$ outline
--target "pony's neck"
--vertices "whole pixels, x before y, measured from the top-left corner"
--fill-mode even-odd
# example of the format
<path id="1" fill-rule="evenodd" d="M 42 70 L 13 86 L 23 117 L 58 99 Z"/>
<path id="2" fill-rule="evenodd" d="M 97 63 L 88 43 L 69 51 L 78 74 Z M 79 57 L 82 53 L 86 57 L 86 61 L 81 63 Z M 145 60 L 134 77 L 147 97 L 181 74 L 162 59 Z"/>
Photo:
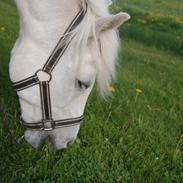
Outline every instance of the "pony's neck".
<path id="1" fill-rule="evenodd" d="M 44 41 L 49 40 L 48 44 L 52 44 L 52 43 L 51 39 L 55 45 L 55 41 L 59 39 L 60 36 L 64 31 L 72 20 L 79 10 L 80 6 L 80 0 L 25 0 L 15 0 L 19 12 L 20 18 L 20 36 L 24 38 L 28 38 L 29 40 L 33 40 L 40 43 L 37 44 L 45 45 L 50 46 Z"/>

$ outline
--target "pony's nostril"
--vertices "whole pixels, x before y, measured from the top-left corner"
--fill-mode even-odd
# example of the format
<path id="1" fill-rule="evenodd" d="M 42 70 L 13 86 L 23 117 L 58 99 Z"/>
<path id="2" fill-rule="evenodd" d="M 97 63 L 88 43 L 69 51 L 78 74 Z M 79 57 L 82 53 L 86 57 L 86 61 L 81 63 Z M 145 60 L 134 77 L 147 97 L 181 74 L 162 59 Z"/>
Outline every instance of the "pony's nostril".
<path id="1" fill-rule="evenodd" d="M 36 149 L 40 149 L 43 147 L 45 140 L 45 139 L 47 136 L 48 135 L 44 133 L 39 131 L 34 131 L 26 130 L 24 134 L 24 137 L 26 141 L 30 144 Z"/>
<path id="2" fill-rule="evenodd" d="M 78 79 L 76 79 L 76 86 L 79 88 L 84 90 L 89 88 L 91 84 L 91 82 L 89 81 L 82 81 Z"/>

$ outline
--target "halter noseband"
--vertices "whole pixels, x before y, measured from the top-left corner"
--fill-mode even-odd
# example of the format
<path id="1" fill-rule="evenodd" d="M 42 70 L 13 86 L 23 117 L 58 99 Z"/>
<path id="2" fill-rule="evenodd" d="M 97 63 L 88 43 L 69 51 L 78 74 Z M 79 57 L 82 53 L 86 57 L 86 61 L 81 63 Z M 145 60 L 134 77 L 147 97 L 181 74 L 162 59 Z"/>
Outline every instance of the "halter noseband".
<path id="1" fill-rule="evenodd" d="M 39 84 L 41 101 L 42 113 L 42 120 L 38 122 L 30 123 L 24 121 L 22 117 L 20 117 L 20 121 L 23 126 L 28 129 L 33 130 L 42 130 L 46 131 L 55 129 L 56 128 L 71 126 L 78 124 L 79 124 L 84 117 L 83 115 L 79 117 L 68 119 L 57 120 L 53 120 L 52 115 L 51 105 L 50 92 L 50 83 L 52 79 L 52 72 L 55 67 L 58 63 L 60 59 L 63 55 L 68 47 L 70 43 L 70 42 L 66 41 L 70 32 L 82 21 L 86 12 L 87 11 L 82 8 L 72 21 L 57 44 L 50 56 L 44 65 L 42 69 L 40 69 L 33 75 L 23 80 L 16 82 L 12 84 L 14 89 L 18 92 L 34 86 Z M 41 79 L 40 75 L 41 73 L 45 75 L 49 78 L 45 80 Z"/>

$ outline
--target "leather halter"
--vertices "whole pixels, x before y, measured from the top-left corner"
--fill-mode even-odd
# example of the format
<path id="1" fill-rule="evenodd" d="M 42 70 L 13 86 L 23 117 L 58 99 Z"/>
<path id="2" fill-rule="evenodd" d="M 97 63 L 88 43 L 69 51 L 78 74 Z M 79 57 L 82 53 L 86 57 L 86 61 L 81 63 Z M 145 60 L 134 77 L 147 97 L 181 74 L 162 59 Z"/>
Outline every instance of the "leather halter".
<path id="1" fill-rule="evenodd" d="M 79 117 L 69 119 L 53 120 L 52 115 L 51 105 L 50 92 L 50 83 L 52 79 L 52 72 L 55 67 L 58 63 L 60 59 L 63 55 L 68 47 L 70 43 L 70 42 L 66 41 L 68 37 L 70 32 L 83 20 L 85 13 L 86 15 L 86 11 L 82 8 L 72 21 L 58 42 L 56 46 L 48 59 L 42 69 L 40 69 L 33 75 L 23 80 L 16 82 L 12 84 L 14 89 L 18 92 L 34 86 L 39 84 L 41 101 L 42 113 L 42 120 L 38 122 L 29 123 L 25 121 L 24 121 L 22 117 L 20 117 L 20 121 L 23 126 L 28 129 L 33 130 L 42 130 L 46 131 L 68 126 L 72 126 L 80 123 L 81 121 L 84 117 L 83 115 Z M 48 79 L 46 80 L 41 79 L 40 75 L 41 73 L 48 76 Z"/>

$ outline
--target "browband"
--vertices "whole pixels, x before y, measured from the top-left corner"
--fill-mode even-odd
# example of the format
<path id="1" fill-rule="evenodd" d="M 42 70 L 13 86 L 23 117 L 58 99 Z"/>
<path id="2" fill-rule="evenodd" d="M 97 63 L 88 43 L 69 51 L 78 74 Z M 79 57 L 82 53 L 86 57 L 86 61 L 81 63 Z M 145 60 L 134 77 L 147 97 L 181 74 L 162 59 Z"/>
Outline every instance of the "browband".
<path id="1" fill-rule="evenodd" d="M 29 122 L 24 121 L 22 117 L 20 117 L 20 121 L 23 126 L 28 129 L 33 130 L 42 130 L 46 131 L 55 129 L 56 128 L 71 126 L 78 124 L 79 124 L 84 117 L 83 115 L 79 117 L 69 119 L 55 120 L 52 119 L 51 101 L 50 96 L 50 83 L 52 79 L 52 75 L 51 74 L 53 70 L 58 63 L 60 59 L 63 55 L 68 47 L 70 43 L 69 41 L 66 41 L 68 37 L 70 32 L 79 25 L 80 22 L 82 21 L 87 10 L 85 10 L 82 8 L 72 21 L 58 42 L 56 46 L 44 65 L 42 69 L 40 69 L 33 75 L 27 78 L 17 82 L 14 82 L 12 85 L 14 89 L 18 92 L 34 86 L 39 84 L 41 101 L 42 113 L 42 120 L 39 122 L 27 123 Z M 50 79 L 44 80 L 40 80 L 39 75 L 41 72 L 48 75 Z"/>

